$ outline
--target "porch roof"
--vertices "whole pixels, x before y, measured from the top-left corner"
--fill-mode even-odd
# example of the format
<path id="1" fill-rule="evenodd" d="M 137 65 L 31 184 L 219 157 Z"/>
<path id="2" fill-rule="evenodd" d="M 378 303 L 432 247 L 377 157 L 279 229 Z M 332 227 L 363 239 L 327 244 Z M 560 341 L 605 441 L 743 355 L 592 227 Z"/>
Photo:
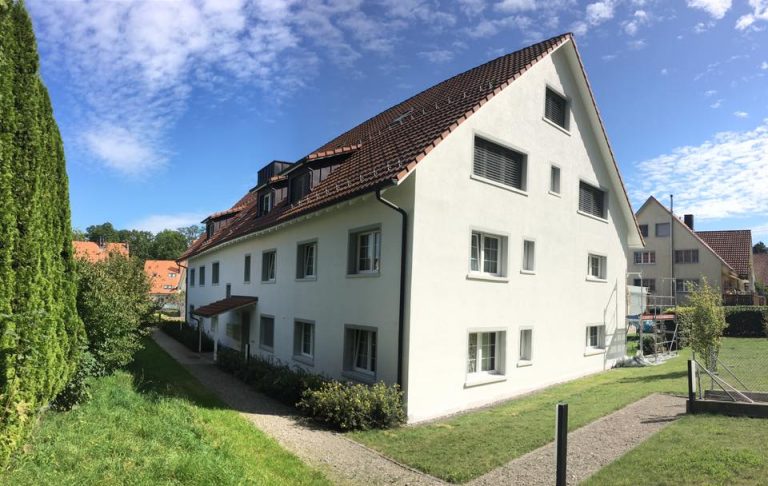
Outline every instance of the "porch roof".
<path id="1" fill-rule="evenodd" d="M 203 317 L 208 318 L 243 307 L 249 306 L 258 302 L 258 297 L 252 296 L 233 296 L 235 295 L 229 297 L 209 304 L 196 309 L 191 313 Z"/>

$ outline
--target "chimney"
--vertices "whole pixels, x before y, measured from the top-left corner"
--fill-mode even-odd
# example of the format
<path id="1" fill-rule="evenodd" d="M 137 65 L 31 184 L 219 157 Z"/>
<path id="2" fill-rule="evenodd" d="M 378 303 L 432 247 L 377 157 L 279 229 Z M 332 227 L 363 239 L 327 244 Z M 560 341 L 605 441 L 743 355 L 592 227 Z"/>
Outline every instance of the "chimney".
<path id="1" fill-rule="evenodd" d="M 694 215 L 692 214 L 685 214 L 684 217 L 684 223 L 689 229 L 693 231 L 694 229 Z"/>

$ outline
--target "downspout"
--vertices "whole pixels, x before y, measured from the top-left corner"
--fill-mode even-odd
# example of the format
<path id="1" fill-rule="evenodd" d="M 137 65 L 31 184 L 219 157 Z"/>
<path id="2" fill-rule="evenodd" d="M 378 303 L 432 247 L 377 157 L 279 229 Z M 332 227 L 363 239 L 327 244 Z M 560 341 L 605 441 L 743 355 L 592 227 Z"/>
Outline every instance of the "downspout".
<path id="1" fill-rule="evenodd" d="M 375 194 L 378 201 L 401 214 L 401 244 L 399 294 L 398 330 L 397 373 L 397 383 L 402 389 L 403 381 L 403 366 L 404 344 L 405 304 L 405 294 L 407 263 L 407 245 L 408 215 L 406 211 L 390 201 L 383 198 L 381 194 L 382 189 L 377 189 Z"/>
<path id="2" fill-rule="evenodd" d="M 670 235 L 671 257 L 671 279 L 672 290 L 671 294 L 674 298 L 675 305 L 677 305 L 676 293 L 675 262 L 674 232 L 675 223 L 674 208 L 674 201 L 673 196 L 674 195 L 670 194 Z"/>

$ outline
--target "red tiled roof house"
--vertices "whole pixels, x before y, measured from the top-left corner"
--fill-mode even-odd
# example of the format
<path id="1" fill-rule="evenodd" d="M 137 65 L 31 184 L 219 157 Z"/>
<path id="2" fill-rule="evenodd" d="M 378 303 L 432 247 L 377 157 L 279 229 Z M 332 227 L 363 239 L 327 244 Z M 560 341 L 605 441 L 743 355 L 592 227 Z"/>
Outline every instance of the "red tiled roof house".
<path id="1" fill-rule="evenodd" d="M 127 257 L 129 256 L 129 248 L 127 243 L 109 243 L 101 244 L 89 241 L 72 241 L 75 254 L 75 258 L 84 259 L 94 262 L 105 260 L 112 253 Z"/>
<path id="2" fill-rule="evenodd" d="M 220 345 L 276 359 L 325 375 L 361 382 L 400 382 L 405 390 L 409 420 L 418 421 L 480 405 L 607 368 L 624 355 L 624 335 L 626 254 L 643 243 L 571 34 L 541 42 L 452 77 L 380 113 L 293 162 L 274 161 L 259 171 L 257 185 L 229 208 L 205 219 L 207 231 L 183 256 L 189 263 L 187 295 L 191 312 Z"/>

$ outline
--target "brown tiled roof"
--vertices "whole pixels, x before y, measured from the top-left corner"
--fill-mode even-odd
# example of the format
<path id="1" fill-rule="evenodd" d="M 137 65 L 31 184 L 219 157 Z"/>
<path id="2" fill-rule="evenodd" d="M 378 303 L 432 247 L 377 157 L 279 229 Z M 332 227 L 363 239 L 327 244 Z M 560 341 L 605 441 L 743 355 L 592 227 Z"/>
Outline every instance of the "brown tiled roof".
<path id="1" fill-rule="evenodd" d="M 229 297 L 195 309 L 192 313 L 207 318 L 250 305 L 258 302 L 258 298 L 251 296 L 231 296 Z"/>
<path id="2" fill-rule="evenodd" d="M 182 266 L 171 260 L 146 260 L 144 263 L 144 269 L 145 273 L 150 280 L 150 294 L 171 294 L 178 291 L 182 280 Z"/>
<path id="3" fill-rule="evenodd" d="M 750 230 L 726 230 L 724 231 L 696 231 L 695 233 L 703 240 L 719 255 L 738 273 L 740 277 L 745 278 L 750 275 L 750 256 L 752 252 L 752 239 Z"/>
<path id="4" fill-rule="evenodd" d="M 758 254 L 753 254 L 753 261 L 756 281 L 768 286 L 768 253 L 762 253 Z"/>
<path id="5" fill-rule="evenodd" d="M 128 243 L 106 243 L 104 247 L 101 246 L 97 243 L 89 241 L 74 241 L 72 242 L 75 254 L 75 258 L 88 260 L 92 262 L 96 262 L 104 260 L 112 253 L 116 253 L 123 256 L 128 257 L 129 255 Z"/>
<path id="6" fill-rule="evenodd" d="M 248 205 L 234 217 L 232 222 L 209 239 L 204 236 L 195 241 L 181 258 L 186 258 L 222 243 L 277 224 L 313 211 L 396 183 L 407 175 L 417 163 L 459 125 L 499 92 L 558 47 L 572 38 L 571 34 L 563 34 L 501 57 L 448 79 L 386 110 L 326 143 L 297 162 L 302 163 L 328 156 L 343 157 L 343 163 L 305 197 L 292 205 L 287 199 L 268 214 L 256 219 L 258 205 L 254 197 L 247 195 L 233 206 Z"/>

